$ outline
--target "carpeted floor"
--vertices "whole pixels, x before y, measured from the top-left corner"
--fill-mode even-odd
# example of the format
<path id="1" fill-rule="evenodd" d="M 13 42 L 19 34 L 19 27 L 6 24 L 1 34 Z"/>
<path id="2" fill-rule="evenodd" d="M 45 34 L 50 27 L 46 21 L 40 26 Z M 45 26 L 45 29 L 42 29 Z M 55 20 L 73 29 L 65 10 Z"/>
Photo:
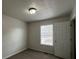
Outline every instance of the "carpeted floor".
<path id="1" fill-rule="evenodd" d="M 24 51 L 11 57 L 9 58 L 6 59 L 61 59 L 50 54 L 45 53 L 33 50 L 27 50 L 25 51 Z"/>

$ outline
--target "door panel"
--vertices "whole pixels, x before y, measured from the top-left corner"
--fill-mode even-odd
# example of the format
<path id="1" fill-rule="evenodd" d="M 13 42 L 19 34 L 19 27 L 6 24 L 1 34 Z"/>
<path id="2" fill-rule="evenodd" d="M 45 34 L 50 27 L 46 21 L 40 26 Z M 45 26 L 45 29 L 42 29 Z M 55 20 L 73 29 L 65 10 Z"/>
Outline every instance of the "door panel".
<path id="1" fill-rule="evenodd" d="M 70 59 L 70 22 L 61 22 L 59 23 L 55 23 L 54 26 L 54 35 L 55 33 L 54 37 L 55 37 L 54 43 L 54 47 L 55 55 L 66 59 Z"/>
<path id="2" fill-rule="evenodd" d="M 72 59 L 76 59 L 76 22 L 74 18 L 71 22 L 71 26 L 72 24 L 71 29 L 71 40 L 72 38 L 71 45 L 71 54 L 72 52 L 71 57 Z"/>

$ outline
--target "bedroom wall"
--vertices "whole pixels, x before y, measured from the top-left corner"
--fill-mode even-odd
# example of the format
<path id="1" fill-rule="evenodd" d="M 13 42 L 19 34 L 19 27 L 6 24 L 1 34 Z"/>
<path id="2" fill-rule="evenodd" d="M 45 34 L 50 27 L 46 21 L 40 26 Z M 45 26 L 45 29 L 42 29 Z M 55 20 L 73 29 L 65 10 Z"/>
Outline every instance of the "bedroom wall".
<path id="1" fill-rule="evenodd" d="M 71 14 L 70 19 L 70 20 L 74 20 L 72 19 L 76 18 L 76 6 L 75 4 Z"/>
<path id="2" fill-rule="evenodd" d="M 24 22 L 18 19 L 13 18 L 5 15 L 2 15 L 2 47 L 3 51 L 2 49 L 2 55 L 3 59 L 5 59 L 9 57 L 22 51 L 26 49 L 27 49 L 27 24 Z"/>
<path id="3" fill-rule="evenodd" d="M 29 31 L 28 38 L 28 47 L 32 49 L 38 50 L 49 53 L 54 54 L 54 46 L 49 46 L 41 45 L 40 42 L 40 26 L 42 25 L 46 25 L 53 24 L 53 28 L 55 25 L 54 24 L 56 23 L 68 21 L 70 19 L 68 17 L 64 17 L 62 18 L 61 18 L 50 20 L 41 21 L 33 22 L 28 23 L 28 33 Z M 55 34 L 53 33 L 54 34 L 53 39 L 54 41 L 55 39 Z M 55 30 L 52 31 L 55 32 Z"/>

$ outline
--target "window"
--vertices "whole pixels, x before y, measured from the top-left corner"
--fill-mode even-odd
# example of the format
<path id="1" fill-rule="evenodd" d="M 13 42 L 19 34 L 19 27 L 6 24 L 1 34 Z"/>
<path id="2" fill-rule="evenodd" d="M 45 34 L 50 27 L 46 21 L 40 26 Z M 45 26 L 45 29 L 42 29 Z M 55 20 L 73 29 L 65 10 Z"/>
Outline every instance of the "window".
<path id="1" fill-rule="evenodd" d="M 40 28 L 41 32 L 40 30 L 41 34 L 40 33 L 41 40 L 41 45 L 48 45 L 53 46 L 53 25 L 42 25 Z"/>

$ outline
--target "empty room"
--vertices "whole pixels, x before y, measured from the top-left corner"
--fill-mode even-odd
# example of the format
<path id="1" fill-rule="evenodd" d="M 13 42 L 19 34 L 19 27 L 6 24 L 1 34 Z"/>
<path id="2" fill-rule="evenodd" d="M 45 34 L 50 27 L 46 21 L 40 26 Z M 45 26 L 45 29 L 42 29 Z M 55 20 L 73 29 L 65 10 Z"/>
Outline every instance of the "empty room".
<path id="1" fill-rule="evenodd" d="M 76 42 L 75 35 L 76 13 L 76 1 L 74 0 L 2 0 L 2 59 L 77 59 L 75 58 L 76 54 Z"/>

